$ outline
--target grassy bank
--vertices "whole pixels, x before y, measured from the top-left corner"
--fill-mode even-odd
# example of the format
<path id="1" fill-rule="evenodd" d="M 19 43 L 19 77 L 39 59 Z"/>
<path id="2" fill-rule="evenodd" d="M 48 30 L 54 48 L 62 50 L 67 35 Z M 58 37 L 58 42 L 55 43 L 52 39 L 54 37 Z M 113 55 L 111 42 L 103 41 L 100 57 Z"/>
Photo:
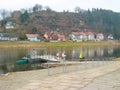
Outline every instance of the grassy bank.
<path id="1" fill-rule="evenodd" d="M 87 45 L 85 46 L 89 45 L 93 45 L 91 46 L 96 45 L 107 45 L 105 46 L 112 45 L 117 45 L 119 44 L 114 41 L 108 41 L 94 42 L 36 42 L 22 41 L 18 41 L 14 42 L 4 41 L 5 42 L 1 41 L 0 44 L 0 48 L 7 47 L 47 47 L 62 46 L 78 46 L 85 45 L 83 46 Z"/>

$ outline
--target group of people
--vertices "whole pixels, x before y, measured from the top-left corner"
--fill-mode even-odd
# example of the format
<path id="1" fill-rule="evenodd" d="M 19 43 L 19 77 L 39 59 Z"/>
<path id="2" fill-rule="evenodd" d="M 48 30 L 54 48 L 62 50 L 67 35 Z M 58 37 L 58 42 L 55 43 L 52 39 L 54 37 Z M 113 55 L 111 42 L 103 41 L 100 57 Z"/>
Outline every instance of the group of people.
<path id="1" fill-rule="evenodd" d="M 57 51 L 56 56 L 58 60 L 63 59 L 64 61 L 66 56 L 65 52 L 60 53 L 62 52 L 58 52 Z M 79 58 L 80 59 L 85 59 L 82 53 L 80 53 Z"/>
<path id="2" fill-rule="evenodd" d="M 65 60 L 66 55 L 65 52 L 60 53 L 62 52 L 58 52 L 57 51 L 56 56 L 59 61 L 61 59 Z"/>

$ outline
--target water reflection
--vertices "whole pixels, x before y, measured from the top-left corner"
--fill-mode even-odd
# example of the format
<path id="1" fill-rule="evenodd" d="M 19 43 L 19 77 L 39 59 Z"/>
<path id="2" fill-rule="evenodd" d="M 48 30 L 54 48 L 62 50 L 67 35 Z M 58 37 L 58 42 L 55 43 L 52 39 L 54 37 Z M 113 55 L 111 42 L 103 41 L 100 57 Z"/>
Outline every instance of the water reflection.
<path id="1" fill-rule="evenodd" d="M 110 52 L 111 51 L 107 51 L 109 52 L 108 54 L 106 51 L 104 47 L 83 47 L 79 48 L 77 47 L 73 47 L 72 52 L 72 58 L 80 58 L 78 57 L 81 52 L 85 58 L 93 58 L 97 57 L 95 58 L 100 57 L 104 57 L 108 55 L 109 54 L 112 54 L 113 52 L 110 53 Z M 112 49 L 108 49 L 111 50 L 112 52 L 114 48 L 110 48 Z"/>
<path id="2" fill-rule="evenodd" d="M 51 47 L 41 48 L 37 48 L 38 54 L 40 55 L 47 54 L 56 55 L 57 52 L 61 52 L 65 51 L 67 55 L 66 59 L 69 60 L 79 59 L 79 54 L 82 53 L 85 58 L 93 58 L 110 57 L 120 57 L 120 50 L 119 46 L 117 47 L 109 47 L 95 46 L 97 47 L 91 46 L 82 46 L 78 47 Z M 28 54 L 32 48 L 11 48 L 3 49 L 5 48 L 1 49 L 0 50 L 0 74 L 3 73 L 15 71 L 22 71 L 35 69 L 39 69 L 41 68 L 41 64 L 39 63 L 26 64 L 22 65 L 17 65 L 16 66 L 15 61 L 20 59 Z"/>

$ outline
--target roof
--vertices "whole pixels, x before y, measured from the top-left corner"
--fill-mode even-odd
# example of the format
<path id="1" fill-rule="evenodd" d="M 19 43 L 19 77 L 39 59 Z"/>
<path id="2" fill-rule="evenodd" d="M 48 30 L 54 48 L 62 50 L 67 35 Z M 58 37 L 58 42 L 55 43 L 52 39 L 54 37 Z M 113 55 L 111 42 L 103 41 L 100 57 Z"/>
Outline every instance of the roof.
<path id="1" fill-rule="evenodd" d="M 97 36 L 103 36 L 103 34 L 101 33 L 97 33 Z"/>
<path id="2" fill-rule="evenodd" d="M 85 33 L 83 32 L 72 32 L 72 34 L 77 35 L 85 35 Z"/>
<path id="3" fill-rule="evenodd" d="M 93 35 L 93 33 L 91 32 L 85 32 L 86 35 Z"/>
<path id="4" fill-rule="evenodd" d="M 40 35 L 36 34 L 26 34 L 27 37 L 38 37 Z"/>

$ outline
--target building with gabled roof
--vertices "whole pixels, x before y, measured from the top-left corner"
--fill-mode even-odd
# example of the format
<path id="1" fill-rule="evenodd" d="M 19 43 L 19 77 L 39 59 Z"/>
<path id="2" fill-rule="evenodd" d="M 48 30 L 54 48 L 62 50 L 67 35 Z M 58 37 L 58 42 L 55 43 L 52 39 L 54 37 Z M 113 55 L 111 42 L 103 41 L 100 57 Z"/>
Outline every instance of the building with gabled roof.
<path id="1" fill-rule="evenodd" d="M 0 33 L 0 40 L 5 41 L 14 41 L 18 40 L 18 37 L 12 34 L 8 33 Z"/>
<path id="2" fill-rule="evenodd" d="M 40 41 L 40 38 L 38 34 L 26 34 L 27 39 L 30 41 Z"/>
<path id="3" fill-rule="evenodd" d="M 101 33 L 97 33 L 96 36 L 96 40 L 100 41 L 103 40 L 104 40 L 104 35 Z"/>

